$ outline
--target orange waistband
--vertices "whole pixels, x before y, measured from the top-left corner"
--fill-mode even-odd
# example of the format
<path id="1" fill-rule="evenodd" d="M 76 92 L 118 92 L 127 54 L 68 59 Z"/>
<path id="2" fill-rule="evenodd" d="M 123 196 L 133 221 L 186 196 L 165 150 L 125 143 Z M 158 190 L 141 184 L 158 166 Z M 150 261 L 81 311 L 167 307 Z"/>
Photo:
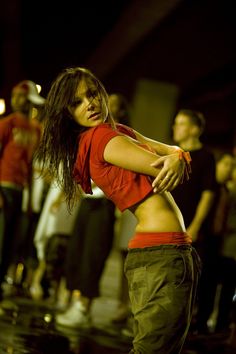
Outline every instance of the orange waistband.
<path id="1" fill-rule="evenodd" d="M 140 248 L 156 246 L 166 244 L 191 244 L 192 240 L 190 236 L 185 232 L 152 232 L 148 233 L 143 232 L 139 233 L 136 233 L 129 242 L 128 247 L 129 248 Z"/>

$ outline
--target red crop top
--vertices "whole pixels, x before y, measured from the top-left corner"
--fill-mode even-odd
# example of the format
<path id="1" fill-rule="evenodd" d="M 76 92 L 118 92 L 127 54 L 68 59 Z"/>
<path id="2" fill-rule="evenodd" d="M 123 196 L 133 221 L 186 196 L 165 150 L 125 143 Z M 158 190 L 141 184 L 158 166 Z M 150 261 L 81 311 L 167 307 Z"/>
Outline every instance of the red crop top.
<path id="1" fill-rule="evenodd" d="M 76 162 L 74 168 L 74 178 L 81 186 L 85 193 L 92 194 L 92 191 L 90 179 L 92 179 L 98 187 L 102 189 L 108 199 L 112 200 L 117 207 L 122 211 L 133 206 L 145 198 L 153 190 L 152 185 L 151 178 L 146 175 L 133 172 L 110 164 L 105 161 L 103 155 L 106 144 L 114 137 L 120 135 L 127 135 L 135 139 L 136 137 L 132 129 L 121 124 L 116 124 L 116 128 L 113 128 L 109 123 L 105 123 L 93 128 L 91 128 L 86 131 L 80 136 L 78 152 Z"/>

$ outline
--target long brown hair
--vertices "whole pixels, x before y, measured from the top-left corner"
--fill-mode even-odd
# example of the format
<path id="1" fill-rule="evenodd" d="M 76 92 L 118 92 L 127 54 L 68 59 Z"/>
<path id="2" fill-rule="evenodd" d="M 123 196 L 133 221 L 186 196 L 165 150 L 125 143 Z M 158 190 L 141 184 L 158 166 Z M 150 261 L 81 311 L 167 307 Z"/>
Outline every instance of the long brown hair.
<path id="1" fill-rule="evenodd" d="M 44 108 L 42 112 L 43 134 L 40 145 L 35 156 L 41 161 L 44 171 L 49 172 L 52 177 L 56 180 L 64 192 L 70 209 L 73 205 L 77 194 L 78 187 L 73 178 L 72 173 L 76 158 L 80 134 L 86 129 L 75 122 L 68 108 L 74 102 L 77 89 L 81 80 L 85 80 L 88 84 L 91 83 L 97 88 L 98 95 L 103 98 L 108 106 L 108 95 L 103 85 L 88 69 L 79 67 L 67 68 L 60 73 L 52 84 L 46 100 Z M 112 117 L 108 113 L 108 121 L 112 122 Z"/>

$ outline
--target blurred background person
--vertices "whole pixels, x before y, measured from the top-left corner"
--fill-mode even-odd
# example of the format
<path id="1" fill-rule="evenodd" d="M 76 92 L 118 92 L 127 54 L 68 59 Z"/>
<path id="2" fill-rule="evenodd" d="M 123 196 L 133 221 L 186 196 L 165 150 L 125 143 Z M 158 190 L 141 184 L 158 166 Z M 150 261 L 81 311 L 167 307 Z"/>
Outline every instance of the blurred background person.
<path id="1" fill-rule="evenodd" d="M 0 120 L 0 284 L 2 284 L 8 269 L 11 264 L 15 264 L 17 257 L 15 247 L 18 241 L 19 233 L 19 220 L 21 216 L 22 208 L 22 198 L 23 190 L 27 185 L 30 191 L 32 172 L 32 160 L 34 152 L 39 142 L 41 133 L 41 126 L 32 116 L 33 107 L 38 107 L 44 105 L 44 98 L 40 96 L 37 90 L 36 84 L 31 81 L 27 80 L 19 83 L 12 89 L 11 98 L 11 107 L 13 112 Z M 0 299 L 2 299 L 2 289 L 0 286 Z M 30 210 L 31 203 L 29 198 L 28 206 Z"/>
<path id="2" fill-rule="evenodd" d="M 219 278 L 218 283 L 220 284 L 219 289 L 219 298 L 217 310 L 216 322 L 214 326 L 215 328 L 215 332 L 223 332 L 227 334 L 232 331 L 231 326 L 235 328 L 236 319 L 235 314 L 235 305 L 236 297 L 234 298 L 236 290 L 236 159 L 234 158 L 233 167 L 231 177 L 227 184 L 228 192 L 228 200 L 226 222 L 221 249 L 221 260 L 219 268 Z M 236 336 L 234 344 L 236 348 Z"/>
<path id="3" fill-rule="evenodd" d="M 38 262 L 38 266 L 33 273 L 32 280 L 30 287 L 30 293 L 33 299 L 49 298 L 51 302 L 57 305 L 66 304 L 67 298 L 65 291 L 65 299 L 61 298 L 60 289 L 63 293 L 64 271 L 64 266 L 68 243 L 68 239 L 72 235 L 80 203 L 76 203 L 73 209 L 69 211 L 65 202 L 64 195 L 61 189 L 54 180 L 51 180 L 50 186 L 46 196 L 36 229 L 35 228 L 34 240 L 33 240 L 36 250 Z"/>
<path id="4" fill-rule="evenodd" d="M 27 209 L 29 196 L 29 190 L 26 186 L 23 191 L 22 215 L 21 228 L 21 234 L 22 236 L 18 251 L 19 261 L 17 265 L 18 280 L 18 293 L 22 293 L 23 296 L 30 296 L 30 288 L 34 272 L 38 266 L 38 261 L 36 249 L 34 242 L 34 238 L 36 230 L 46 197 L 50 184 L 49 178 L 44 176 L 40 163 L 33 159 L 32 170 L 31 197 L 31 203 L 30 216 Z"/>
<path id="5" fill-rule="evenodd" d="M 79 327 L 89 326 L 91 322 L 91 306 L 94 299 L 99 296 L 100 292 L 99 282 L 107 259 L 113 245 L 115 217 L 115 206 L 113 202 L 107 199 L 102 190 L 92 183 L 92 187 L 93 195 L 83 194 L 80 200 L 80 204 L 76 218 L 73 233 L 69 239 L 65 261 L 65 281 L 67 290 L 70 292 L 70 300 L 68 308 L 62 313 L 56 314 L 55 320 L 58 325 L 74 328 Z"/>
<path id="6" fill-rule="evenodd" d="M 192 160 L 191 165 L 192 172 L 189 180 L 183 184 L 179 184 L 172 192 L 177 204 L 182 212 L 185 221 L 187 232 L 193 239 L 193 244 L 197 249 L 201 257 L 203 257 L 202 240 L 205 240 L 206 235 L 202 225 L 208 220 L 211 208 L 213 204 L 217 184 L 216 181 L 216 164 L 214 154 L 202 143 L 201 138 L 204 132 L 206 123 L 204 115 L 198 111 L 187 109 L 180 109 L 174 119 L 173 130 L 173 139 L 181 148 L 190 152 Z M 192 321 L 192 327 L 195 328 L 195 315 Z"/>
<path id="7" fill-rule="evenodd" d="M 128 101 L 124 95 L 120 93 L 111 93 L 109 96 L 109 105 L 112 116 L 115 121 L 122 124 L 130 126 L 131 124 L 130 120 L 131 114 L 131 109 L 130 105 Z"/>
<path id="8" fill-rule="evenodd" d="M 208 334 L 213 330 L 209 327 L 209 323 L 208 321 L 214 309 L 217 287 L 227 266 L 226 260 L 221 256 L 223 243 L 223 239 L 226 228 L 229 206 L 229 193 L 227 187 L 227 183 L 231 177 L 234 160 L 231 154 L 222 152 L 217 158 L 216 167 L 216 180 L 217 182 L 215 190 L 214 202 L 210 210 L 208 218 L 205 221 L 202 227 L 203 231 L 203 236 L 199 241 L 199 248 L 201 252 L 202 262 L 203 264 L 201 278 L 200 278 L 198 295 L 196 321 L 196 333 Z M 228 308 L 223 310 L 228 312 L 224 317 L 229 317 L 229 305 Z M 230 307 L 232 303 L 233 292 L 230 303 Z M 234 275 L 231 272 L 229 276 Z"/>

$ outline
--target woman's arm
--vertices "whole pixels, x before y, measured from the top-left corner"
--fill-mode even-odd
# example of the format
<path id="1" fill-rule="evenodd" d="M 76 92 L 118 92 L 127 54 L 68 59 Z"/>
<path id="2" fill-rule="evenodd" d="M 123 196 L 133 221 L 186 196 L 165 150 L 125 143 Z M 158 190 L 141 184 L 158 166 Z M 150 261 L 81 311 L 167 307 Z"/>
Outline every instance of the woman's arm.
<path id="1" fill-rule="evenodd" d="M 169 179 L 172 175 L 172 171 L 168 172 L 169 166 L 171 169 L 172 163 L 172 158 L 173 154 L 178 154 L 179 159 L 184 160 L 185 165 L 184 172 L 182 176 L 181 184 L 184 180 L 188 180 L 191 172 L 191 164 L 190 166 L 191 158 L 189 152 L 186 152 L 178 146 L 165 144 L 146 137 L 136 131 L 134 131 L 139 142 L 140 142 L 149 146 L 156 151 L 156 153 L 162 157 L 158 159 L 151 165 L 157 167 L 163 164 L 163 168 L 159 174 L 155 179 L 153 185 L 158 185 L 163 178 L 167 175 Z M 178 185 L 174 185 L 172 189 L 173 189 Z M 154 187 L 154 192 L 158 191 Z"/>
<path id="2" fill-rule="evenodd" d="M 177 149 L 180 149 L 180 147 L 172 145 L 168 145 L 157 141 L 146 137 L 134 130 L 134 132 L 138 141 L 143 144 L 149 145 L 151 148 L 155 150 L 157 154 L 161 156 L 168 155 L 175 153 Z"/>
<path id="3" fill-rule="evenodd" d="M 147 150 L 138 144 L 131 138 L 124 136 L 116 136 L 109 141 L 106 146 L 104 152 L 104 158 L 107 162 L 122 168 L 154 177 L 155 179 L 153 183 L 154 192 L 162 193 L 162 192 L 171 190 L 177 186 L 181 182 L 185 168 L 185 164 L 184 160 L 180 160 L 178 154 L 172 151 L 171 155 L 159 158 L 159 163 L 157 163 L 157 154 Z"/>

